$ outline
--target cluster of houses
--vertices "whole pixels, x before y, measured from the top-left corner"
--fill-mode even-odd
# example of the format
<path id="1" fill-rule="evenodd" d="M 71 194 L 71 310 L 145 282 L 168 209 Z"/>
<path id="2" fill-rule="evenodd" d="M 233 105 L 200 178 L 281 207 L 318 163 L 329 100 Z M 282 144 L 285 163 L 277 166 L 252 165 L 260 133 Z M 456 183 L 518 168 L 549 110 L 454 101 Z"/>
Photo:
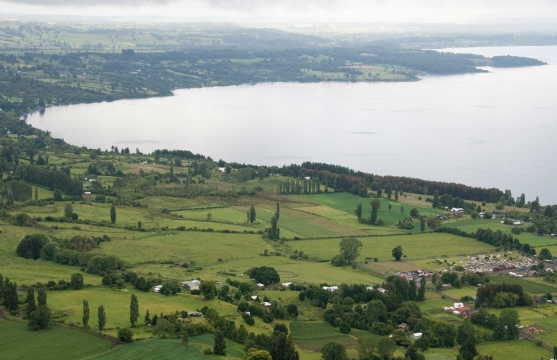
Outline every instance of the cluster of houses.
<path id="1" fill-rule="evenodd" d="M 191 291 L 199 291 L 200 289 L 201 281 L 197 279 L 194 279 L 189 281 L 185 281 L 181 283 L 182 287 L 183 287 L 190 290 Z M 163 286 L 164 285 L 161 284 L 153 286 L 152 291 L 156 293 L 160 293 Z"/>
<path id="2" fill-rule="evenodd" d="M 491 272 L 503 274 L 507 274 L 514 277 L 533 276 L 535 272 L 531 270 L 531 267 L 537 264 L 537 260 L 530 257 L 524 256 L 512 257 L 499 254 L 486 254 L 488 255 L 469 256 L 463 268 L 467 271 L 478 273 L 491 273 Z"/>
<path id="3" fill-rule="evenodd" d="M 407 280 L 407 281 L 411 281 L 413 280 L 417 282 L 422 278 L 431 278 L 433 274 L 432 272 L 418 269 L 419 270 L 414 270 L 402 272 L 398 272 L 396 275 Z"/>
<path id="4" fill-rule="evenodd" d="M 442 309 L 445 311 L 464 318 L 467 319 L 471 316 L 473 309 L 469 306 L 467 306 L 463 303 L 459 302 L 455 302 L 452 306 L 446 306 Z"/>
<path id="5" fill-rule="evenodd" d="M 260 301 L 259 296 L 255 295 L 252 295 L 251 297 L 250 295 L 250 299 L 255 302 L 259 302 Z M 266 307 L 271 307 L 272 305 L 272 303 L 267 301 L 263 301 L 261 304 Z M 248 314 L 246 315 L 251 315 L 249 314 Z"/>

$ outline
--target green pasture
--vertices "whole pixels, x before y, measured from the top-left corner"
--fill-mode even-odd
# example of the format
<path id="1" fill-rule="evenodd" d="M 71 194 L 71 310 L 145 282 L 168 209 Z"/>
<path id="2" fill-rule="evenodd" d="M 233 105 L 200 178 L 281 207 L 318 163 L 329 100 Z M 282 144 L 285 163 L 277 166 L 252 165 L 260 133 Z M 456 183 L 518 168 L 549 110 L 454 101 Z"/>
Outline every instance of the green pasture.
<path id="1" fill-rule="evenodd" d="M 494 248 L 488 245 L 477 241 L 473 239 L 461 237 L 449 234 L 435 233 L 426 233 L 422 234 L 393 236 L 360 237 L 360 239 L 363 245 L 360 252 L 360 260 L 366 258 L 377 258 L 382 261 L 387 260 L 392 260 L 392 248 L 401 245 L 408 260 L 437 257 L 476 254 L 490 251 Z M 340 239 L 322 239 L 318 240 L 311 240 L 291 241 L 287 243 L 291 248 L 299 250 L 312 257 L 325 260 L 329 260 L 340 252 L 339 248 Z"/>
<path id="2" fill-rule="evenodd" d="M 494 276 L 489 279 L 493 283 L 506 283 L 519 285 L 523 287 L 524 291 L 529 293 L 538 294 L 553 293 L 557 292 L 557 284 L 552 284 L 547 282 L 541 281 L 537 281 L 537 279 L 523 278 L 516 278 L 504 276 Z"/>
<path id="3" fill-rule="evenodd" d="M 325 283 L 332 284 L 351 284 L 356 283 L 373 285 L 382 283 L 382 279 L 364 272 L 353 269 L 349 267 L 334 267 L 326 262 L 312 262 L 288 259 L 289 258 L 274 256 L 260 256 L 256 257 L 224 262 L 209 266 L 206 266 L 199 270 L 193 270 L 188 273 L 192 276 L 207 279 L 223 280 L 230 278 L 247 281 L 247 277 L 243 275 L 249 268 L 260 266 L 270 266 L 276 268 L 283 282 L 287 282 L 319 284 Z M 173 268 L 165 268 L 167 274 L 170 276 L 172 271 L 177 271 L 178 275 L 184 272 L 175 267 Z M 145 267 L 143 265 L 137 268 L 140 272 L 143 267 L 147 269 L 153 270 L 152 264 Z"/>
<path id="4" fill-rule="evenodd" d="M 187 345 L 182 344 L 181 340 L 173 339 L 153 339 L 138 341 L 128 344 L 116 346 L 109 352 L 91 358 L 91 360 L 134 360 L 138 359 L 147 360 L 176 360 L 180 359 L 197 360 L 215 360 L 220 359 L 225 360 L 240 359 L 244 359 L 244 351 L 242 345 L 226 340 L 226 356 L 209 355 L 205 355 L 204 351 L 208 349 L 212 350 L 213 344 L 213 335 L 209 334 L 190 338 Z"/>
<path id="5" fill-rule="evenodd" d="M 358 204 L 362 204 L 364 217 L 369 217 L 371 210 L 371 202 L 375 198 L 364 198 L 348 193 L 324 193 L 326 194 L 307 195 L 301 196 L 306 200 L 321 205 L 325 205 L 350 214 L 354 214 L 355 209 L 357 208 Z M 441 213 L 441 211 L 428 207 L 413 206 L 402 202 L 398 202 L 384 198 L 380 199 L 381 205 L 379 211 L 379 219 L 383 220 L 386 225 L 396 225 L 401 220 L 408 217 L 412 208 L 415 208 L 419 211 L 420 215 L 429 216 Z M 391 208 L 389 211 L 389 204 Z"/>
<path id="6" fill-rule="evenodd" d="M 179 294 L 175 296 L 166 296 L 152 292 L 141 292 L 132 288 L 114 289 L 103 287 L 96 287 L 79 290 L 55 291 L 48 292 L 48 304 L 54 311 L 61 311 L 66 314 L 65 321 L 69 324 L 82 325 L 82 306 L 83 300 L 88 300 L 91 311 L 90 327 L 95 327 L 97 323 L 97 308 L 101 305 L 105 306 L 107 323 L 106 330 L 111 333 L 117 328 L 130 327 L 129 316 L 130 300 L 131 294 L 135 294 L 138 298 L 141 320 L 148 309 L 151 315 L 162 313 L 173 313 L 177 311 L 195 311 L 205 306 L 211 307 L 217 310 L 221 315 L 238 316 L 234 305 L 217 300 L 205 301 L 199 296 L 184 294 Z M 141 336 L 145 336 L 145 330 L 135 329 Z"/>
<path id="7" fill-rule="evenodd" d="M 48 330 L 33 332 L 28 330 L 26 322 L 5 320 L 0 319 L 0 358 L 8 360 L 26 360 L 30 359 L 53 360 L 75 360 L 88 358 L 105 352 L 111 349 L 112 345 L 109 341 L 85 331 L 78 329 L 71 329 L 60 327 L 54 327 Z"/>
<path id="8" fill-rule="evenodd" d="M 117 256 L 129 263 L 134 264 L 152 262 L 173 262 L 182 263 L 194 261 L 198 264 L 207 264 L 256 257 L 270 247 L 266 244 L 260 235 L 244 234 L 225 234 L 221 233 L 185 231 L 181 232 L 138 233 L 132 238 L 120 239 L 103 243 L 100 249 L 95 251 Z"/>
<path id="9" fill-rule="evenodd" d="M 549 359 L 550 355 L 551 355 L 549 351 L 531 342 L 523 340 L 518 340 L 516 341 L 497 342 L 480 344 L 477 348 L 482 355 L 487 355 L 492 356 L 495 360 L 516 359 L 534 360 L 541 359 Z"/>
<path id="10" fill-rule="evenodd" d="M 509 225 L 501 224 L 500 220 L 482 219 L 465 219 L 452 222 L 446 225 L 452 227 L 471 233 L 475 232 L 479 229 L 490 229 L 495 231 L 499 230 L 507 233 L 511 233 L 513 226 Z M 518 235 L 512 235 L 521 241 L 535 247 L 544 247 L 552 245 L 557 245 L 557 239 L 545 236 L 541 236 L 534 233 L 524 232 Z M 518 227 L 525 228 L 525 224 Z"/>

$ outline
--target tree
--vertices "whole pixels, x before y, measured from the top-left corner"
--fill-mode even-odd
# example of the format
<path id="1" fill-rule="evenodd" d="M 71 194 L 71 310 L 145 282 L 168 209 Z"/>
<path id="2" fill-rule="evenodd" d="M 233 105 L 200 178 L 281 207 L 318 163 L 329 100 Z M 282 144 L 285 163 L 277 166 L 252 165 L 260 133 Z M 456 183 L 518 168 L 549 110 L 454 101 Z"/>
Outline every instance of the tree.
<path id="1" fill-rule="evenodd" d="M 78 273 L 73 273 L 70 280 L 70 287 L 75 290 L 78 290 L 83 288 L 84 284 L 84 280 L 82 274 Z"/>
<path id="2" fill-rule="evenodd" d="M 270 353 L 273 360 L 299 360 L 299 355 L 295 348 L 295 346 L 291 339 L 282 331 L 275 331 L 272 336 Z"/>
<path id="3" fill-rule="evenodd" d="M 346 238 L 341 240 L 340 245 L 340 254 L 332 259 L 332 264 L 336 266 L 340 266 L 353 264 L 353 263 L 357 258 L 359 254 L 359 251 L 362 246 L 362 244 L 360 240 L 353 238 Z"/>
<path id="4" fill-rule="evenodd" d="M 32 235 L 28 235 L 23 238 L 18 245 L 16 249 L 16 255 L 24 258 L 31 259 L 37 259 L 40 257 L 42 248 L 48 243 L 48 239 L 45 235 L 41 234 L 34 234 Z"/>
<path id="5" fill-rule="evenodd" d="M 144 320 L 144 324 L 147 325 L 151 324 L 151 319 L 149 310 L 147 310 L 145 316 Z"/>
<path id="6" fill-rule="evenodd" d="M 276 209 L 275 216 L 277 221 L 279 220 L 280 216 L 280 204 L 278 201 L 276 204 Z"/>
<path id="7" fill-rule="evenodd" d="M 253 348 L 249 348 L 247 355 L 246 360 L 273 360 L 269 352 L 265 350 L 261 350 Z"/>
<path id="8" fill-rule="evenodd" d="M 357 209 L 356 207 L 355 213 L 359 221 L 362 218 L 363 210 L 361 202 L 359 205 L 358 203 Z"/>
<path id="9" fill-rule="evenodd" d="M 28 326 L 31 330 L 35 331 L 45 329 L 49 327 L 50 323 L 50 315 L 51 317 L 50 311 L 46 305 L 39 305 L 36 310 L 32 312 L 29 319 Z"/>
<path id="10" fill-rule="evenodd" d="M 98 320 L 97 327 L 99 331 L 103 331 L 105 327 L 106 323 L 106 315 L 105 310 L 103 305 L 102 305 L 98 307 Z"/>
<path id="11" fill-rule="evenodd" d="M 135 327 L 138 319 L 139 317 L 139 307 L 138 300 L 135 294 L 132 294 L 130 300 L 130 321 L 131 327 Z"/>
<path id="12" fill-rule="evenodd" d="M 423 277 L 421 278 L 420 279 L 420 286 L 418 290 L 417 300 L 419 301 L 423 301 L 425 300 L 426 284 L 426 279 L 427 278 Z"/>
<path id="13" fill-rule="evenodd" d="M 298 308 L 296 304 L 289 304 L 287 307 L 287 313 L 288 313 L 290 317 L 297 318 L 299 313 Z"/>
<path id="14" fill-rule="evenodd" d="M 248 212 L 248 222 L 254 224 L 256 220 L 256 211 L 254 206 L 252 204 Z"/>
<path id="15" fill-rule="evenodd" d="M 131 329 L 125 328 L 123 328 L 118 330 L 118 338 L 121 342 L 128 343 L 132 342 L 133 340 L 133 333 Z"/>
<path id="16" fill-rule="evenodd" d="M 216 355 L 226 355 L 226 344 L 224 336 L 222 332 L 218 331 L 215 333 L 214 340 L 213 353 Z"/>
<path id="17" fill-rule="evenodd" d="M 271 219 L 271 227 L 267 229 L 266 230 L 265 232 L 267 237 L 271 240 L 279 240 L 280 236 L 280 229 L 278 225 L 278 222 L 279 218 L 276 213 Z"/>
<path id="18" fill-rule="evenodd" d="M 371 203 L 371 208 L 370 223 L 373 224 L 377 224 L 378 220 L 378 214 L 380 207 L 381 203 L 380 200 L 376 199 L 374 199 Z"/>
<path id="19" fill-rule="evenodd" d="M 113 204 L 110 209 L 110 219 L 112 224 L 116 224 L 117 217 L 116 210 L 115 206 Z"/>
<path id="20" fill-rule="evenodd" d="M 34 289 L 35 288 L 31 287 L 27 290 L 27 294 L 25 302 L 26 303 L 25 312 L 27 318 L 30 318 L 31 315 L 36 309 L 37 308 L 35 300 L 35 294 Z M 1 299 L 2 295 L 0 292 L 0 297 Z"/>
<path id="21" fill-rule="evenodd" d="M 412 208 L 410 212 L 410 216 L 414 218 L 418 218 L 419 216 L 419 212 L 416 208 Z"/>
<path id="22" fill-rule="evenodd" d="M 553 259 L 552 253 L 551 253 L 549 249 L 545 248 L 542 248 L 538 256 L 540 260 L 549 260 Z"/>
<path id="23" fill-rule="evenodd" d="M 39 288 L 38 290 L 37 301 L 39 306 L 46 306 L 47 304 L 47 296 L 45 288 Z"/>
<path id="24" fill-rule="evenodd" d="M 457 331 L 457 342 L 460 346 L 458 358 L 460 360 L 473 360 L 478 354 L 476 347 L 477 341 L 475 331 L 470 321 L 466 320 L 459 327 Z"/>
<path id="25" fill-rule="evenodd" d="M 396 344 L 389 338 L 385 338 L 385 337 L 381 339 L 377 345 L 377 350 L 380 356 L 384 359 L 390 359 L 396 349 Z"/>
<path id="26" fill-rule="evenodd" d="M 425 359 L 424 355 L 419 353 L 416 347 L 417 346 L 411 345 L 407 350 L 405 354 L 405 360 L 423 360 Z"/>
<path id="27" fill-rule="evenodd" d="M 215 282 L 211 281 L 202 281 L 200 285 L 200 292 L 204 299 L 207 300 L 211 300 L 215 298 L 217 294 L 217 291 L 216 287 Z"/>
<path id="28" fill-rule="evenodd" d="M 39 200 L 38 187 L 34 187 L 34 199 L 35 201 Z"/>
<path id="29" fill-rule="evenodd" d="M 325 345 L 321 350 L 321 354 L 322 360 L 348 360 L 348 357 L 344 345 L 332 342 Z"/>
<path id="30" fill-rule="evenodd" d="M 256 267 L 252 268 L 247 271 L 247 275 L 252 279 L 254 279 L 257 283 L 261 283 L 267 285 L 275 284 L 280 282 L 280 276 L 274 267 L 262 266 L 260 267 Z"/>
<path id="31" fill-rule="evenodd" d="M 64 217 L 67 219 L 72 219 L 73 217 L 74 212 L 73 207 L 71 204 L 66 204 L 64 208 Z"/>
<path id="32" fill-rule="evenodd" d="M 83 300 L 82 320 L 83 325 L 86 329 L 87 328 L 89 327 L 90 311 L 89 304 L 87 300 Z"/>
<path id="33" fill-rule="evenodd" d="M 519 324 L 520 324 L 518 312 L 512 309 L 506 309 L 502 311 L 500 316 L 494 329 L 494 338 L 497 340 L 514 340 L 518 339 L 519 335 Z"/>
<path id="34" fill-rule="evenodd" d="M 403 250 L 401 246 L 400 245 L 392 249 L 392 255 L 396 261 L 400 261 L 403 255 Z"/>
<path id="35" fill-rule="evenodd" d="M 420 217 L 420 231 L 423 232 L 426 230 L 426 221 L 425 217 L 421 216 L 423 217 Z"/>

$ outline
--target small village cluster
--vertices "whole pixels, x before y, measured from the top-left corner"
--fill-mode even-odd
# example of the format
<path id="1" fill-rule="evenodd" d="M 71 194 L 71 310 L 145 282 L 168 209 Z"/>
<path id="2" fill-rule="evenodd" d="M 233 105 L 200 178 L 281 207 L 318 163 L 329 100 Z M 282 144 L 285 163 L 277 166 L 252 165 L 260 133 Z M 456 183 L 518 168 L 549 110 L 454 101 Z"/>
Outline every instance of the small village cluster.
<path id="1" fill-rule="evenodd" d="M 489 254 L 473 256 L 468 257 L 465 264 L 463 266 L 464 270 L 476 273 L 490 273 L 507 274 L 513 277 L 522 277 L 535 275 L 535 271 L 531 270 L 532 266 L 536 265 L 538 261 L 532 257 L 516 255 L 517 254 L 504 253 L 506 254 Z"/>

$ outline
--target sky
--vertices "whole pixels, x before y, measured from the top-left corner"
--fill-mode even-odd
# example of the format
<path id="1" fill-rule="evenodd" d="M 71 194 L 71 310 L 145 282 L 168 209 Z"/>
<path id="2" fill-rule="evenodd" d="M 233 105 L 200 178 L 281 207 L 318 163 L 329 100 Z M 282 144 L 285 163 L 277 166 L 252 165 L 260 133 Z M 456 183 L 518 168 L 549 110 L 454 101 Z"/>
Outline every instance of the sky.
<path id="1" fill-rule="evenodd" d="M 557 0 L 0 0 L 0 15 L 20 14 L 25 15 L 51 15 L 148 18 L 155 21 L 165 18 L 238 22 L 246 23 L 253 22 L 335 23 L 347 22 L 416 23 L 436 23 L 463 24 L 509 22 L 515 21 L 532 23 L 550 21 L 552 14 L 557 14 Z"/>

